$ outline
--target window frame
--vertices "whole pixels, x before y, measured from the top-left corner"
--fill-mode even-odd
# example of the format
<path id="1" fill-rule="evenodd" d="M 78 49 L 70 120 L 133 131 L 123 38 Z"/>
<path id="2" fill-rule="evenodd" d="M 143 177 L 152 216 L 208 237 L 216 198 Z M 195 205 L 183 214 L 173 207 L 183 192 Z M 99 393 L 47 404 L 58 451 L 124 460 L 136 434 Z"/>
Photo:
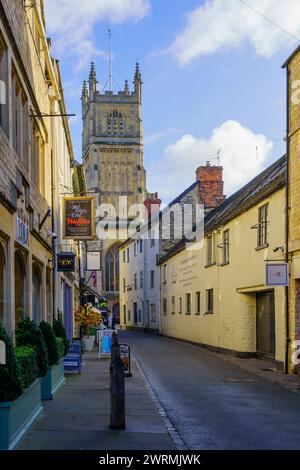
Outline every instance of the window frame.
<path id="1" fill-rule="evenodd" d="M 195 315 L 200 315 L 201 311 L 201 295 L 200 291 L 196 291 L 195 294 Z"/>
<path id="2" fill-rule="evenodd" d="M 208 288 L 210 289 L 206 289 L 206 314 L 214 314 L 214 289 L 212 288 Z"/>
<path id="3" fill-rule="evenodd" d="M 257 248 L 258 250 L 269 246 L 268 241 L 268 235 L 269 213 L 269 203 L 264 204 L 258 208 L 258 216 L 257 237 Z"/>
<path id="4" fill-rule="evenodd" d="M 192 296 L 191 292 L 189 292 L 185 294 L 185 310 L 186 310 L 185 314 L 187 315 L 191 315 L 192 311 Z"/>

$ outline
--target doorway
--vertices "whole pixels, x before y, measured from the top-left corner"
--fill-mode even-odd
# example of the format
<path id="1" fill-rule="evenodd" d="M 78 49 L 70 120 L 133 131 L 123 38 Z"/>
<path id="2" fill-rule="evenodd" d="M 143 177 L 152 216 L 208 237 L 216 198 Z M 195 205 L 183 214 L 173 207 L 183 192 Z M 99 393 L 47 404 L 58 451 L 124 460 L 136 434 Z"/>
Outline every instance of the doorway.
<path id="1" fill-rule="evenodd" d="M 257 295 L 257 353 L 262 356 L 274 358 L 275 356 L 275 307 L 274 290 L 269 292 L 259 293 Z"/>

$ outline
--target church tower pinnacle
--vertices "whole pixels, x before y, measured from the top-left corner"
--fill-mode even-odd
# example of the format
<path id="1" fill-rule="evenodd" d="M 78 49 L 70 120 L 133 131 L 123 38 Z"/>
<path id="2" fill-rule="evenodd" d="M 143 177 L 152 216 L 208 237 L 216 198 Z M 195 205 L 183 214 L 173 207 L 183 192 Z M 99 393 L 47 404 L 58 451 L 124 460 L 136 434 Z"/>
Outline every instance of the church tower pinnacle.
<path id="1" fill-rule="evenodd" d="M 136 66 L 134 78 L 134 93 L 136 94 L 138 102 L 141 103 L 142 87 L 143 82 L 142 81 L 140 69 L 139 64 L 137 61 Z"/>
<path id="2" fill-rule="evenodd" d="M 93 93 L 96 92 L 97 88 L 97 79 L 96 75 L 95 66 L 94 62 L 92 62 L 89 76 L 89 85 L 90 95 L 91 97 Z"/>

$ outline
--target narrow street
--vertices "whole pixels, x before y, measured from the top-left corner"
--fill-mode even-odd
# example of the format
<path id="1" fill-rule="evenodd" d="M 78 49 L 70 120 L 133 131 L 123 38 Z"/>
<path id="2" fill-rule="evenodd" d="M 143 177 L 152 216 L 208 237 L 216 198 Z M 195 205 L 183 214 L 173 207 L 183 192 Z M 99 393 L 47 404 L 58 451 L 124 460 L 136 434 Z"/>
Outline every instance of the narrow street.
<path id="1" fill-rule="evenodd" d="M 147 378 L 159 399 L 172 423 L 186 444 L 191 449 L 299 449 L 300 431 L 300 395 L 289 391 L 278 385 L 272 383 L 212 356 L 203 350 L 172 339 L 132 332 L 123 332 L 119 335 L 122 341 L 130 344 Z"/>

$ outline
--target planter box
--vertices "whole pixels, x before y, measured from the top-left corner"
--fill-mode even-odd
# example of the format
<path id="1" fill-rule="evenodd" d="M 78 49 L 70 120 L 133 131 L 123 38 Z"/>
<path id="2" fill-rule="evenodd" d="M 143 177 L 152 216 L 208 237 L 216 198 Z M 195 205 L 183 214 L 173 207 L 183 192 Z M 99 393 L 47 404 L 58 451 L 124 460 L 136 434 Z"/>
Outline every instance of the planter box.
<path id="1" fill-rule="evenodd" d="M 26 432 L 34 423 L 38 418 L 43 409 L 41 401 L 41 390 L 40 379 L 36 379 L 34 383 L 16 400 L 11 402 L 6 402 L 0 403 L 0 450 L 10 450 L 14 448 L 22 438 Z"/>
<path id="2" fill-rule="evenodd" d="M 64 367 L 64 361 L 62 358 L 59 363 L 49 368 L 46 376 L 41 379 L 41 394 L 42 400 L 52 400 L 59 389 L 65 384 Z"/>

